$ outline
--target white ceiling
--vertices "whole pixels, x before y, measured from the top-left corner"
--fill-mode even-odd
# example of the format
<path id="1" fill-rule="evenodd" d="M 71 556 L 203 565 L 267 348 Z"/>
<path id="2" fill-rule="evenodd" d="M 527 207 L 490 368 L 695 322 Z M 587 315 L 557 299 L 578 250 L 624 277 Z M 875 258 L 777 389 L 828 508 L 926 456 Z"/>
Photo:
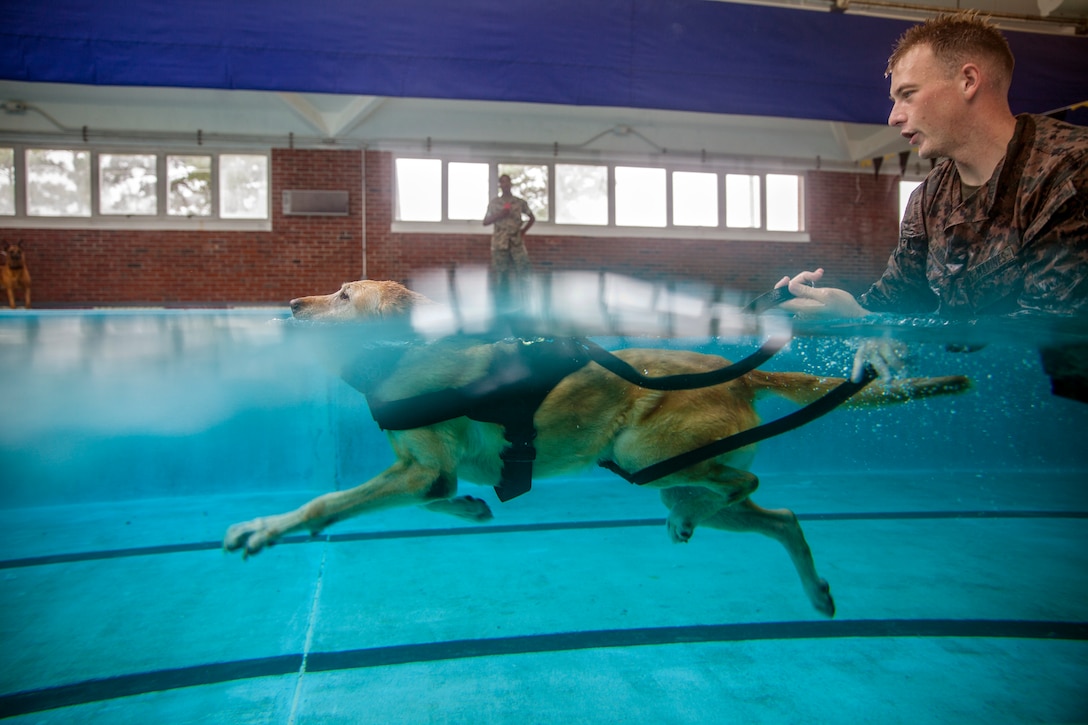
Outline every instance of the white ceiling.
<path id="1" fill-rule="evenodd" d="M 206 145 L 210 147 L 277 146 L 390 149 L 410 152 L 430 149 L 487 154 L 500 150 L 523 154 L 655 158 L 785 159 L 790 163 L 847 166 L 909 149 L 895 130 L 886 126 L 639 109 L 291 93 L 164 88 L 88 86 L 0 81 L 0 140 L 20 142 L 89 142 L 96 145 L 144 143 L 168 147 Z M 970 6 L 992 14 L 1002 26 L 1069 34 L 1073 27 L 1067 23 L 1042 24 L 1043 15 L 1088 21 L 1088 0 L 974 0 Z M 901 3 L 855 0 L 773 0 L 767 3 L 827 10 L 829 1 L 847 6 L 847 12 L 918 18 L 926 15 Z M 928 7 L 955 9 L 957 0 L 932 0 Z"/>

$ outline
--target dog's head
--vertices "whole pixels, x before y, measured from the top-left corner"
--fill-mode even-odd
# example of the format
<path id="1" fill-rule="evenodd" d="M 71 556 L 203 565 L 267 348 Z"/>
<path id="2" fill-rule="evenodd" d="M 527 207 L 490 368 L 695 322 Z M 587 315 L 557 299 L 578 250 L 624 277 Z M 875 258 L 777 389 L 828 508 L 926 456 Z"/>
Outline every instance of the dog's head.
<path id="1" fill-rule="evenodd" d="M 399 283 L 388 281 L 362 280 L 343 284 L 339 290 L 331 294 L 298 298 L 290 302 L 291 313 L 296 319 L 341 321 L 392 318 L 408 315 L 415 306 L 432 303 L 427 297 L 408 289 Z"/>
<path id="2" fill-rule="evenodd" d="M 15 242 L 6 244 L 5 251 L 7 259 L 7 263 L 10 267 L 17 268 L 22 266 L 24 261 L 24 253 L 20 242 Z"/>

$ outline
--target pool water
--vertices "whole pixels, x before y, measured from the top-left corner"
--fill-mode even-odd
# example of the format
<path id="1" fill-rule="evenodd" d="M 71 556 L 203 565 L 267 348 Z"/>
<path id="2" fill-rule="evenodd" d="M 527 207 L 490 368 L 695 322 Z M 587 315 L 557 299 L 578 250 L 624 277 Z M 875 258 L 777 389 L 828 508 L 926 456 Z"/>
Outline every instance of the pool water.
<path id="1" fill-rule="evenodd" d="M 658 495 L 599 470 L 560 480 L 537 480 L 528 495 L 501 504 L 490 489 L 463 483 L 460 491 L 487 499 L 497 518 L 477 526 L 417 509 L 391 510 L 339 523 L 317 538 L 293 537 L 249 560 L 221 552 L 222 535 L 231 523 L 295 508 L 315 495 L 359 484 L 388 465 L 393 456 L 360 395 L 327 371 L 309 341 L 297 338 L 283 308 L 223 311 L 18 312 L 0 316 L 0 716 L 13 723 L 291 723 L 1088 722 L 1088 405 L 1052 395 L 1031 339 L 998 337 L 973 354 L 950 353 L 938 338 L 913 341 L 912 375 L 967 374 L 975 383 L 968 393 L 867 410 L 842 409 L 761 445 L 752 469 L 761 479 L 755 502 L 795 510 L 839 609 L 831 621 L 813 611 L 781 546 L 756 535 L 699 529 L 688 545 L 670 544 Z M 800 335 L 763 368 L 843 375 L 850 367 L 855 334 Z M 736 360 L 754 351 L 759 339 L 740 337 L 668 339 L 599 338 L 605 347 L 664 346 L 713 352 Z M 759 406 L 766 420 L 796 407 L 770 399 Z"/>

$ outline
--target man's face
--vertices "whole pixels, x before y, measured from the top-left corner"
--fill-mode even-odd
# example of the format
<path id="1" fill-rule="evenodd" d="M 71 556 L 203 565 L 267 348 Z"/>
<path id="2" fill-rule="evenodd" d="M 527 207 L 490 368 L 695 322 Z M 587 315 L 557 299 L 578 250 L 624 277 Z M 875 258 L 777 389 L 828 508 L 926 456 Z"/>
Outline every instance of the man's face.
<path id="1" fill-rule="evenodd" d="M 506 175 L 499 176 L 499 186 L 501 191 L 505 194 L 509 193 L 511 190 L 511 181 L 510 177 Z"/>
<path id="2" fill-rule="evenodd" d="M 947 70 L 939 64 L 929 45 L 916 47 L 905 54 L 894 67 L 891 74 L 891 95 L 893 106 L 888 119 L 889 125 L 900 128 L 901 134 L 917 147 L 922 158 L 934 158 L 953 155 L 970 129 L 961 121 L 964 101 L 956 75 L 949 76 Z"/>

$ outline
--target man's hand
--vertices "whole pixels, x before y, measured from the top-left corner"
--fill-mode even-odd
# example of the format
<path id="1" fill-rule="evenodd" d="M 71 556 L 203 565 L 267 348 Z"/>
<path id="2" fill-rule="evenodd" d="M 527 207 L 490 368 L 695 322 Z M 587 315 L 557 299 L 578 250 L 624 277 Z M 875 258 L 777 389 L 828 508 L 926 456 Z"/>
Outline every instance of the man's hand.
<path id="1" fill-rule="evenodd" d="M 882 382 L 886 382 L 899 376 L 905 367 L 909 351 L 903 343 L 888 339 L 865 339 L 856 351 L 851 376 L 851 381 L 860 382 L 866 363 L 871 364 L 877 372 Z"/>
<path id="2" fill-rule="evenodd" d="M 805 271 L 792 278 L 784 277 L 776 284 L 775 288 L 787 286 L 795 299 L 784 302 L 780 307 L 803 318 L 815 319 L 835 319 L 863 317 L 869 314 L 847 291 L 834 288 L 818 288 L 814 286 L 822 277 L 825 271 L 820 268 L 815 271 Z"/>

